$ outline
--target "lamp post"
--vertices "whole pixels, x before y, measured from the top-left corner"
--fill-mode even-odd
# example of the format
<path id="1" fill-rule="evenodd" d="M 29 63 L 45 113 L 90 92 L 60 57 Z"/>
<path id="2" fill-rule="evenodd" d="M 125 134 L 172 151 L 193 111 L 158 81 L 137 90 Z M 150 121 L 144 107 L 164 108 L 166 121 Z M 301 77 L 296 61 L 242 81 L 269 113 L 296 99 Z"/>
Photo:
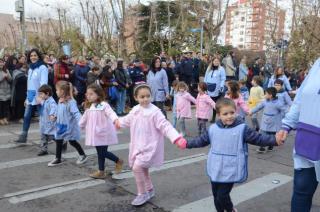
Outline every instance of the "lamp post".
<path id="1" fill-rule="evenodd" d="M 202 57 L 203 51 L 203 29 L 205 21 L 205 17 L 202 17 L 200 18 L 201 28 L 200 43 L 200 51 Z"/>
<path id="2" fill-rule="evenodd" d="M 26 49 L 27 41 L 26 35 L 25 18 L 25 9 L 24 0 L 17 0 L 15 3 L 15 11 L 20 13 L 20 17 L 21 33 L 21 53 L 23 54 Z"/>

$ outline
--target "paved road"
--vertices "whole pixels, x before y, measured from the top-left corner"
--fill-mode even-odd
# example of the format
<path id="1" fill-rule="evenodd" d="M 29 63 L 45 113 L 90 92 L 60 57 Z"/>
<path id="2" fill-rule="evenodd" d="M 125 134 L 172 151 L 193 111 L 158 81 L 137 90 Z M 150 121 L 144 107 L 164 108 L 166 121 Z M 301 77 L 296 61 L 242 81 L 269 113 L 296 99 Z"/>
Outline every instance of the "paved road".
<path id="1" fill-rule="evenodd" d="M 90 157 L 89 161 L 84 165 L 79 166 L 75 164 L 76 158 L 75 150 L 70 145 L 64 157 L 67 161 L 62 166 L 47 168 L 47 163 L 54 158 L 55 144 L 50 144 L 49 149 L 51 154 L 43 157 L 37 157 L 39 138 L 37 122 L 31 125 L 29 137 L 30 145 L 18 147 L 8 141 L 17 138 L 21 125 L 14 124 L 0 128 L 0 212 L 35 212 L 39 211 L 54 212 L 60 211 L 67 212 L 75 211 L 84 212 L 131 212 L 135 211 L 148 212 L 162 212 L 166 211 L 183 212 L 195 211 L 200 212 L 214 211 L 209 181 L 205 172 L 206 155 L 208 148 L 185 150 L 180 150 L 167 141 L 165 145 L 165 165 L 159 169 L 153 169 L 151 175 L 156 191 L 156 197 L 149 203 L 142 207 L 136 208 L 131 206 L 130 203 L 136 193 L 134 179 L 126 161 L 123 173 L 112 177 L 110 176 L 105 180 L 95 180 L 88 178 L 88 173 L 96 169 L 97 165 L 95 150 L 86 146 L 86 152 Z M 289 206 L 292 190 L 292 175 L 293 171 L 291 155 L 293 142 L 292 135 L 284 146 L 276 148 L 274 152 L 261 155 L 255 152 L 256 147 L 250 145 L 249 168 L 249 178 L 247 182 L 236 186 L 232 192 L 232 197 L 239 211 L 279 212 L 291 211 Z M 119 134 L 120 144 L 111 147 L 111 150 L 122 158 L 127 159 L 129 135 L 127 130 L 122 130 Z M 320 188 L 314 198 L 313 212 L 320 212 Z M 196 120 L 189 120 L 187 126 L 191 135 L 196 135 Z M 112 171 L 115 165 L 108 161 L 107 166 L 108 170 Z"/>

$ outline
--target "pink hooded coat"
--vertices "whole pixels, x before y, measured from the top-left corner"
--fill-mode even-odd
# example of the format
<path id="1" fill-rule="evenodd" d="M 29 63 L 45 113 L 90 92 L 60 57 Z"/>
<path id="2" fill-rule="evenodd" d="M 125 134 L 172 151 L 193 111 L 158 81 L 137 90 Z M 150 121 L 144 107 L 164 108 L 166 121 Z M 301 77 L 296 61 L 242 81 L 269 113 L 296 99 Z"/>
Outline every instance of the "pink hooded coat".
<path id="1" fill-rule="evenodd" d="M 186 92 L 178 92 L 176 95 L 177 100 L 176 101 L 176 107 L 177 117 L 180 118 L 192 118 L 191 107 L 191 102 L 195 104 L 196 104 L 196 99 L 189 94 L 189 93 L 185 91 Z"/>
<path id="2" fill-rule="evenodd" d="M 80 128 L 85 130 L 86 137 L 85 138 L 85 144 L 88 146 L 100 146 L 116 144 L 118 143 L 118 140 L 115 126 L 113 125 L 114 121 L 118 119 L 117 115 L 115 113 L 109 105 L 109 104 L 105 102 L 101 102 L 100 104 L 92 104 L 90 108 L 86 110 L 84 114 L 81 118 L 79 122 Z"/>
<path id="3" fill-rule="evenodd" d="M 250 110 L 248 106 L 244 100 L 242 96 L 242 95 L 239 94 L 239 97 L 236 99 L 232 99 L 234 102 L 236 106 L 236 110 L 237 114 L 242 114 L 244 112 L 246 114 L 248 114 Z M 225 97 L 230 99 L 232 98 L 228 95 L 225 96 Z M 242 108 L 242 112 L 241 110 Z"/>
<path id="4" fill-rule="evenodd" d="M 128 115 L 119 119 L 121 127 L 130 127 L 130 135 L 131 139 L 129 147 L 129 164 L 131 168 L 135 164 L 147 168 L 154 166 L 158 167 L 162 165 L 164 160 L 164 135 L 169 138 L 172 143 L 176 140 L 181 136 L 165 118 L 160 109 L 153 104 L 149 104 L 147 108 L 142 107 L 138 105 L 133 108 Z"/>
<path id="5" fill-rule="evenodd" d="M 213 108 L 215 108 L 215 102 L 211 99 L 209 95 L 205 94 L 200 95 L 199 93 L 196 100 L 196 117 L 202 119 L 210 119 L 212 114 Z"/>

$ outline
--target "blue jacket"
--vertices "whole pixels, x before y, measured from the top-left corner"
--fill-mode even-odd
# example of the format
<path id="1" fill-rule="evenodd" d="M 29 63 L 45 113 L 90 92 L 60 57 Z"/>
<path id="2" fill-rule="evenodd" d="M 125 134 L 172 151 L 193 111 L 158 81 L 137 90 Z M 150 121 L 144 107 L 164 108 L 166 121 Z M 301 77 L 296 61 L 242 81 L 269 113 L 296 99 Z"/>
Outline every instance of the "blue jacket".
<path id="1" fill-rule="evenodd" d="M 225 69 L 221 66 L 219 66 L 218 70 L 214 70 L 213 72 L 212 68 L 210 71 L 208 68 L 205 74 L 204 81 L 207 84 L 216 84 L 216 87 L 214 91 L 212 92 L 208 91 L 208 95 L 211 97 L 216 97 L 220 95 L 218 94 L 224 90 L 224 88 L 226 77 Z"/>
<path id="2" fill-rule="evenodd" d="M 274 87 L 275 80 L 278 79 L 282 80 L 283 81 L 284 89 L 287 91 L 291 91 L 292 89 L 290 83 L 288 79 L 285 75 L 279 76 L 281 77 L 276 78 L 275 75 L 272 75 L 270 79 L 269 78 L 268 87 Z"/>
<path id="3" fill-rule="evenodd" d="M 193 76 L 193 60 L 191 59 L 186 58 L 182 60 L 181 63 L 180 72 L 181 70 L 181 75 L 189 76 Z"/>
<path id="4" fill-rule="evenodd" d="M 138 67 L 134 66 L 134 67 L 129 69 L 128 72 L 129 70 L 129 74 L 131 78 L 133 85 L 137 82 L 140 82 L 145 81 L 145 77 L 143 72 L 140 67 Z"/>
<path id="5" fill-rule="evenodd" d="M 286 93 L 286 91 L 282 89 L 283 90 L 280 90 L 277 94 L 278 100 L 279 98 L 280 102 L 281 100 L 286 109 L 285 110 L 283 114 L 283 118 L 284 117 L 286 112 L 288 112 L 289 108 L 291 107 L 292 103 L 291 97 L 289 95 L 287 91 Z"/>
<path id="6" fill-rule="evenodd" d="M 78 91 L 78 92 L 82 94 L 86 92 L 87 75 L 90 70 L 90 67 L 88 65 L 82 66 L 76 64 L 75 69 L 74 67 L 75 75 L 74 84 Z"/>
<path id="7" fill-rule="evenodd" d="M 254 108 L 251 111 L 253 114 L 263 109 L 264 109 L 263 112 L 260 129 L 267 132 L 276 132 L 280 130 L 281 126 L 281 120 L 286 109 L 286 108 L 282 101 L 278 99 L 273 99 L 275 100 L 265 100 L 259 104 Z"/>
<path id="8" fill-rule="evenodd" d="M 81 113 L 80 113 L 75 100 L 71 99 L 67 101 L 67 102 L 58 104 L 57 113 L 56 128 L 56 132 L 55 139 L 58 140 L 64 140 L 68 141 L 73 140 L 79 141 L 80 139 L 80 131 L 79 122 L 81 117 Z"/>
<path id="9" fill-rule="evenodd" d="M 320 154 L 320 121 L 319 123 L 320 118 L 319 107 L 320 107 L 319 82 L 318 78 L 320 73 L 320 57 L 314 64 L 309 73 L 303 82 L 298 91 L 291 107 L 289 111 L 286 115 L 282 122 L 283 123 L 282 128 L 289 130 L 296 129 L 297 131 L 295 142 L 295 146 L 293 158 L 294 160 L 294 168 L 297 169 L 315 167 L 318 182 L 320 182 L 320 159 L 316 159 Z"/>
<path id="10" fill-rule="evenodd" d="M 263 135 L 251 129 L 246 125 L 241 117 L 237 117 L 233 124 L 229 126 L 224 125 L 220 119 L 216 123 L 211 125 L 208 130 L 204 132 L 201 136 L 187 141 L 187 148 L 196 148 L 208 146 L 210 143 L 210 149 L 208 154 L 207 169 L 207 173 L 212 182 L 242 182 L 246 180 L 248 175 L 247 164 L 248 150 L 247 143 L 260 146 L 272 146 L 276 145 L 275 135 Z"/>
<path id="11" fill-rule="evenodd" d="M 55 116 L 56 118 L 57 112 L 57 104 L 53 98 L 54 97 L 49 97 L 48 99 L 44 101 L 42 105 L 40 107 L 40 120 L 39 124 L 40 126 L 40 130 L 41 134 L 50 135 L 55 135 L 56 130 L 55 121 L 51 121 L 49 117 L 50 116 Z"/>
<path id="12" fill-rule="evenodd" d="M 149 72 L 147 76 L 147 84 L 150 86 L 151 90 L 152 100 L 150 101 L 154 102 L 156 101 L 163 102 L 166 100 L 166 96 L 169 95 L 169 91 L 168 80 L 166 72 L 164 69 L 159 70 L 161 71 L 157 71 L 154 73 L 151 69 Z"/>

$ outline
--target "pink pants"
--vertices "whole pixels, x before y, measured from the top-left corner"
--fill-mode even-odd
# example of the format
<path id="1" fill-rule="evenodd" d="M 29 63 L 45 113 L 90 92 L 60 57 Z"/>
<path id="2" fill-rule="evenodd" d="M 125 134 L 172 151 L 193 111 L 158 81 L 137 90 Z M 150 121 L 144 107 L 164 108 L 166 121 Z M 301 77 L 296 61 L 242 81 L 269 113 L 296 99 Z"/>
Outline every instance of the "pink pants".
<path id="1" fill-rule="evenodd" d="M 149 173 L 149 169 L 147 168 L 142 167 L 134 164 L 132 169 L 136 182 L 137 187 L 137 191 L 138 195 L 143 194 L 153 189 L 153 185 L 151 181 L 151 179 Z"/>

